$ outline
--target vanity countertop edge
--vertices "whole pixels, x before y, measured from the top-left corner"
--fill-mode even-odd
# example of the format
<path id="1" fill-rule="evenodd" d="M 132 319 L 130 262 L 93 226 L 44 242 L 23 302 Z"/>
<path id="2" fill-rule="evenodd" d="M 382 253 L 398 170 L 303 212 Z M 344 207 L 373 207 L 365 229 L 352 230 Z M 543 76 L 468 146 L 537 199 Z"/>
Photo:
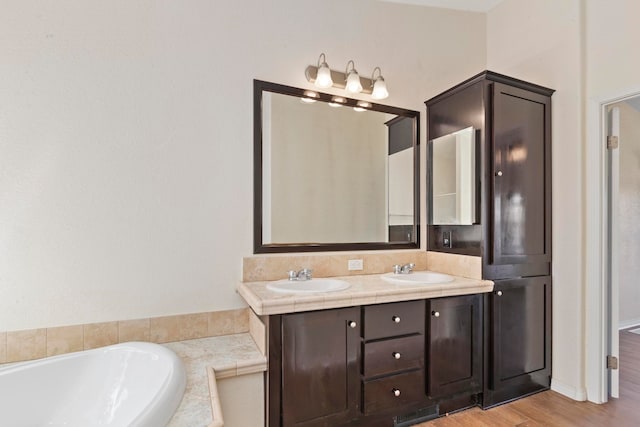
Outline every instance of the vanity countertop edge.
<path id="1" fill-rule="evenodd" d="M 357 275 L 333 277 L 349 283 L 351 287 L 343 291 L 306 294 L 289 294 L 279 293 L 268 290 L 265 286 L 271 281 L 241 282 L 237 288 L 238 292 L 245 300 L 257 315 L 273 315 L 355 306 L 424 299 L 493 292 L 494 284 L 491 280 L 472 279 L 456 276 L 452 276 L 454 280 L 448 283 L 421 285 L 397 285 L 384 281 L 381 274 L 371 275 Z"/>

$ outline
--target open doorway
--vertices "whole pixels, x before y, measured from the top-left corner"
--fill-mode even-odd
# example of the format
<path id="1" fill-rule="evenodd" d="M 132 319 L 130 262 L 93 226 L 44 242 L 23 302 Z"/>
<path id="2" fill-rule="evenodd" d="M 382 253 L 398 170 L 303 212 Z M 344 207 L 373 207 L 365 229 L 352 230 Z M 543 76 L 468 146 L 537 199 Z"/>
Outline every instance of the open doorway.
<path id="1" fill-rule="evenodd" d="M 603 403 L 618 395 L 618 379 L 620 372 L 629 367 L 624 361 L 627 350 L 623 349 L 620 368 L 615 370 L 607 368 L 609 356 L 619 357 L 620 320 L 619 269 L 615 265 L 620 263 L 620 246 L 616 239 L 632 235 L 631 230 L 621 229 L 617 212 L 619 208 L 619 191 L 620 179 L 619 172 L 611 174 L 619 166 L 611 163 L 620 161 L 620 149 L 608 149 L 609 136 L 618 136 L 618 147 L 625 142 L 620 139 L 619 127 L 620 111 L 619 104 L 625 102 L 623 107 L 628 111 L 640 97 L 640 84 L 600 98 L 591 98 L 587 104 L 587 120 L 588 126 L 586 152 L 585 187 L 586 216 L 585 221 L 585 262 L 586 300 L 585 335 L 586 398 L 591 402 Z M 623 327 L 631 327 L 633 316 L 623 315 Z M 637 264 L 637 256 L 631 263 L 626 262 L 627 266 Z M 623 155 L 625 163 L 634 158 Z M 625 257 L 629 254 L 628 250 L 623 250 Z M 639 283 L 638 275 L 632 276 Z"/>
<path id="2" fill-rule="evenodd" d="M 630 378 L 625 378 L 625 373 L 632 372 L 638 362 L 632 356 L 631 348 L 640 348 L 640 258 L 640 210 L 640 96 L 636 96 L 606 105 L 607 153 L 607 235 L 607 280 L 609 333 L 608 342 L 608 354 L 618 358 L 620 369 L 610 369 L 608 373 L 608 382 L 609 396 L 616 398 L 628 388 Z"/>

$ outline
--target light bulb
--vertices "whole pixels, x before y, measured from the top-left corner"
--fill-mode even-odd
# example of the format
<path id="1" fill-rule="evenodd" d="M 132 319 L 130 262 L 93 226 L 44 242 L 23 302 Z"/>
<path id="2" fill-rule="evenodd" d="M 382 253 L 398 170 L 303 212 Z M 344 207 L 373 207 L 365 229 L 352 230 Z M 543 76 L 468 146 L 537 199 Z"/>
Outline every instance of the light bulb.
<path id="1" fill-rule="evenodd" d="M 346 84 L 346 88 L 348 92 L 355 93 L 360 93 L 363 89 L 359 76 L 356 70 L 354 69 L 348 73 Z"/>
<path id="2" fill-rule="evenodd" d="M 319 66 L 317 72 L 317 76 L 315 82 L 315 86 L 322 88 L 327 88 L 332 86 L 333 82 L 331 76 L 331 71 L 328 66 L 326 62 L 322 62 Z"/>
<path id="3" fill-rule="evenodd" d="M 380 76 L 375 80 L 372 93 L 372 98 L 377 99 L 384 99 L 388 97 L 389 95 L 386 85 L 386 84 L 382 76 Z"/>

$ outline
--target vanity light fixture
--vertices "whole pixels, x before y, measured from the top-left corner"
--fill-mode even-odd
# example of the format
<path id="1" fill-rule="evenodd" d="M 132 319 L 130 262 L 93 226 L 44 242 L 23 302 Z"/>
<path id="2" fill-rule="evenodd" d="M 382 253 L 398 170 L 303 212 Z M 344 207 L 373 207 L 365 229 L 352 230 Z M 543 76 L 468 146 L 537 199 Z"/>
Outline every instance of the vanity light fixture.
<path id="1" fill-rule="evenodd" d="M 372 98 L 377 99 L 386 99 L 389 95 L 384 79 L 381 74 L 381 71 L 380 67 L 376 67 L 373 71 L 371 79 L 373 83 L 372 88 Z M 374 80 L 376 70 L 378 70 L 378 77 Z"/>
<path id="2" fill-rule="evenodd" d="M 331 102 L 328 103 L 328 105 L 335 108 L 336 107 L 341 107 L 344 103 L 345 105 L 346 101 L 343 97 L 335 96 L 331 98 Z"/>
<path id="3" fill-rule="evenodd" d="M 363 101 L 358 101 L 357 104 L 357 106 L 353 107 L 354 111 L 361 112 L 365 111 L 372 106 L 371 105 L 369 102 Z"/>
<path id="4" fill-rule="evenodd" d="M 304 96 L 300 98 L 301 102 L 310 104 L 316 102 L 316 97 L 317 99 L 319 95 L 315 92 L 311 91 L 304 91 Z"/>
<path id="5" fill-rule="evenodd" d="M 361 77 L 355 69 L 355 65 L 353 60 L 349 60 L 344 73 L 339 71 L 331 70 L 327 64 L 325 54 L 321 53 L 318 59 L 316 66 L 310 64 L 305 71 L 305 75 L 308 81 L 312 83 L 317 87 L 326 88 L 332 87 L 344 89 L 351 93 L 362 93 L 369 94 L 375 99 L 383 99 L 389 96 L 385 81 L 381 74 L 380 67 L 376 67 L 372 74 L 372 78 Z M 379 77 L 374 78 L 377 69 Z"/>
<path id="6" fill-rule="evenodd" d="M 315 83 L 316 86 L 322 88 L 327 88 L 333 86 L 333 81 L 331 75 L 331 71 L 326 61 L 326 57 L 324 53 L 321 53 L 318 59 L 317 73 Z"/>
<path id="7" fill-rule="evenodd" d="M 352 93 L 359 93 L 364 89 L 360 81 L 360 78 L 355 68 L 354 60 L 349 60 L 346 68 L 345 75 L 347 76 L 346 81 L 346 90 Z M 351 65 L 351 71 L 349 71 L 349 65 Z"/>

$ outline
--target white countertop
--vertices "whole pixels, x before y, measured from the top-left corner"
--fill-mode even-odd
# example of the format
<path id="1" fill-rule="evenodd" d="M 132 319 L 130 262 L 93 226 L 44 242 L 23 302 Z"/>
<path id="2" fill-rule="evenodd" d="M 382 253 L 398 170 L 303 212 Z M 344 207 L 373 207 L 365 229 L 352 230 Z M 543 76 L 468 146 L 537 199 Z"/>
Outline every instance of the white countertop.
<path id="1" fill-rule="evenodd" d="M 491 292 L 494 286 L 494 282 L 487 280 L 482 280 L 453 276 L 454 280 L 448 283 L 421 285 L 407 284 L 399 285 L 390 283 L 382 279 L 381 274 L 367 275 L 333 277 L 350 283 L 351 287 L 343 291 L 306 294 L 286 294 L 271 291 L 266 288 L 268 281 L 239 283 L 238 292 L 258 315 L 272 315 L 353 306 L 392 302 Z"/>

